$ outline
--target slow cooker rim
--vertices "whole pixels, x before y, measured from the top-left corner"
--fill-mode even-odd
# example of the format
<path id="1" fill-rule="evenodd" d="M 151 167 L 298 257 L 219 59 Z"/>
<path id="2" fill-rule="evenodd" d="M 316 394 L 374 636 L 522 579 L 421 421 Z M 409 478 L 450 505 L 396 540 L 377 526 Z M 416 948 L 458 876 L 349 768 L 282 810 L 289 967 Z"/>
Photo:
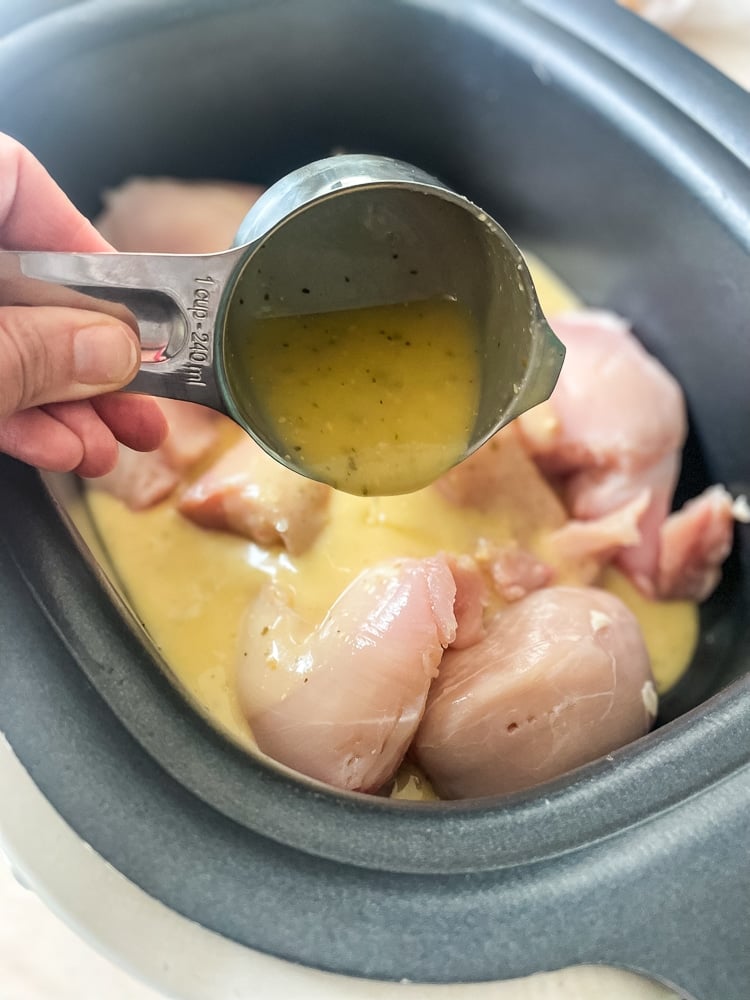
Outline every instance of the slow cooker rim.
<path id="1" fill-rule="evenodd" d="M 325 803 L 336 812 L 343 801 L 348 808 L 373 815 L 387 816 L 389 825 L 396 819 L 403 825 L 415 826 L 417 832 L 427 824 L 438 810 L 443 822 L 442 845 L 452 837 L 445 824 L 454 824 L 456 841 L 464 855 L 469 854 L 471 858 L 457 866 L 449 861 L 451 850 L 444 853 L 442 861 L 429 863 L 425 868 L 420 855 L 418 866 L 413 862 L 403 870 L 467 871 L 538 860 L 581 847 L 580 840 L 555 839 L 531 852 L 510 850 L 498 856 L 495 850 L 491 863 L 484 848 L 478 850 L 473 857 L 467 849 L 465 824 L 468 820 L 476 826 L 478 816 L 486 823 L 488 811 L 496 818 L 483 833 L 481 841 L 517 845 L 518 838 L 503 835 L 495 827 L 498 815 L 519 817 L 524 825 L 535 825 L 535 806 L 554 800 L 558 813 L 566 799 L 573 814 L 582 808 L 592 789 L 602 785 L 596 779 L 605 773 L 612 774 L 607 761 L 599 761 L 586 766 L 574 774 L 529 793 L 507 799 L 499 814 L 488 801 L 464 804 L 414 807 L 388 802 L 364 800 L 357 796 L 345 797 L 310 784 L 302 793 L 299 781 L 278 768 L 265 768 L 264 775 L 272 774 L 277 796 L 281 787 L 290 793 L 292 810 L 299 808 L 301 793 L 309 797 L 311 803 Z M 62 29 L 79 45 L 88 44 L 97 33 L 107 32 L 129 23 L 134 33 L 145 32 L 152 22 L 166 26 L 183 13 L 186 5 L 178 0 L 154 9 L 146 0 L 130 0 L 116 9 L 103 10 L 95 0 L 88 0 L 66 11 L 50 15 L 37 24 L 21 29 L 22 52 L 40 46 L 44 36 Z M 678 758 L 681 754 L 682 744 L 697 738 L 698 724 L 714 713 L 721 718 L 727 711 L 735 712 L 750 700 L 749 683 L 745 678 L 683 718 L 618 753 L 616 773 L 619 778 L 633 766 L 637 770 L 641 755 L 646 751 L 652 758 L 656 751 L 669 757 L 670 747 Z M 629 817 L 630 823 L 640 823 L 684 798 L 698 793 L 713 781 L 718 781 L 744 762 L 744 757 L 730 753 L 719 767 L 708 768 L 699 784 L 689 780 L 671 786 L 669 795 L 656 797 L 650 808 L 643 807 L 638 813 Z M 374 859 L 369 852 L 363 857 L 358 847 L 352 855 L 329 852 L 326 843 L 316 842 L 304 834 L 292 845 L 300 849 L 353 864 L 393 869 L 392 850 L 387 861 Z M 594 841 L 622 829 L 622 821 L 612 819 L 619 814 L 617 809 L 608 810 L 598 808 L 593 811 L 604 820 L 592 837 Z M 282 822 L 269 827 L 256 827 L 260 832 L 288 843 L 288 823 Z M 179 780 L 181 761 L 166 762 L 152 744 L 150 751 L 156 760 Z M 53 566 L 48 552 L 35 568 L 42 584 L 52 582 L 43 575 Z M 50 619 L 55 621 L 55 614 L 45 603 L 44 597 L 37 591 L 36 598 Z M 419 6 L 444 10 L 444 4 L 424 1 Z M 232 9 L 238 5 L 233 0 L 224 0 L 220 9 Z M 237 813 L 214 804 L 214 807 L 238 820 Z M 623 801 L 623 795 L 613 795 L 613 806 Z M 147 747 L 152 742 L 146 734 L 140 733 Z M 194 789 L 205 802 L 212 799 Z M 544 21 L 539 14 L 531 14 L 537 21 Z M 26 72 L 33 71 L 33 66 L 26 62 Z M 76 15 L 69 22 L 65 16 L 70 13 Z M 129 729 L 137 735 L 139 726 Z M 656 97 L 663 110 L 664 100 Z M 255 0 L 262 6 L 268 0 Z M 497 2 L 487 4 L 497 9 Z M 410 851 L 412 858 L 417 858 L 417 853 Z M 681 750 L 673 750 L 678 742 Z M 58 631 L 63 624 L 57 620 Z M 243 753 L 243 764 L 248 759 Z"/>
<path id="2" fill-rule="evenodd" d="M 624 82 L 638 87 L 641 97 L 651 101 L 655 121 L 649 124 L 642 114 L 640 122 L 653 125 L 653 140 L 660 136 L 658 121 L 662 112 L 670 119 L 672 128 L 663 132 L 678 160 L 682 144 L 689 146 L 677 172 L 691 169 L 694 162 L 690 131 L 703 142 L 699 161 L 711 165 L 712 184 L 705 178 L 691 178 L 691 186 L 733 233 L 750 248 L 750 209 L 746 196 L 747 169 L 750 165 L 750 147 L 742 114 L 750 107 L 750 95 L 670 37 L 615 3 L 605 12 L 597 0 L 582 0 L 578 5 L 552 0 L 484 0 L 454 8 L 450 0 L 386 0 L 397 5 L 423 10 L 473 26 L 487 28 L 493 16 L 507 17 L 508 23 L 531 18 L 542 32 L 557 34 Z M 108 44 L 100 35 L 116 30 L 118 39 L 144 33 L 144 18 L 148 19 L 150 31 L 167 28 L 185 19 L 190 0 L 162 0 L 157 8 L 148 0 L 122 0 L 105 10 L 97 0 L 73 0 L 69 6 L 13 30 L 14 52 L 6 45 L 0 53 L 0 66 L 11 67 L 18 79 L 33 79 L 38 72 L 49 70 L 50 59 L 41 55 L 45 40 L 65 38 L 71 49 L 82 51 L 92 42 Z M 190 17 L 212 17 L 219 13 L 238 9 L 240 0 L 218 0 L 210 6 L 191 10 Z M 618 41 L 611 56 L 601 40 L 612 24 Z M 276 0 L 244 0 L 244 6 L 272 6 Z M 693 79 L 693 85 L 680 97 L 675 85 Z M 546 52 L 552 66 L 558 54 L 565 62 L 567 52 Z"/>
<path id="3" fill-rule="evenodd" d="M 587 850 L 572 851 L 569 855 L 533 863 L 525 859 L 510 868 L 479 866 L 468 872 L 462 869 L 441 877 L 435 869 L 415 874 L 403 873 L 399 866 L 392 864 L 377 872 L 354 868 L 323 856 L 316 857 L 272 839 L 264 846 L 265 838 L 220 814 L 159 764 L 139 740 L 133 738 L 83 670 L 70 670 L 76 659 L 63 648 L 62 655 L 48 646 L 43 656 L 53 662 L 61 683 L 47 687 L 51 675 L 46 669 L 39 687 L 40 669 L 33 659 L 21 662 L 22 653 L 18 658 L 16 673 L 20 676 L 28 670 L 32 676 L 20 684 L 49 718 L 50 712 L 49 699 L 62 692 L 63 709 L 72 713 L 59 728 L 67 729 L 77 746 L 66 747 L 62 756 L 68 763 L 49 769 L 39 753 L 56 753 L 55 745 L 31 740 L 28 747 L 24 725 L 27 720 L 8 717 L 7 737 L 18 756 L 44 794 L 71 826 L 107 860 L 152 895 L 205 926 L 275 955 L 336 971 L 379 978 L 400 977 L 406 968 L 410 976 L 431 981 L 452 981 L 455 974 L 463 981 L 497 977 L 499 956 L 495 952 L 487 953 L 478 963 L 457 972 L 455 965 L 430 959 L 426 966 L 424 956 L 403 958 L 396 954 L 385 954 L 373 965 L 362 966 L 358 957 L 350 953 L 341 965 L 332 964 L 326 948 L 320 952 L 320 934 L 312 936 L 319 941 L 315 948 L 309 941 L 290 940 L 285 931 L 286 923 L 264 922 L 263 927 L 278 926 L 278 932 L 265 932 L 250 940 L 244 936 L 252 927 L 252 923 L 238 933 L 236 923 L 231 930 L 231 896 L 224 897 L 226 874 L 214 862 L 214 850 L 199 869 L 188 872 L 179 864 L 183 856 L 195 858 L 196 838 L 200 857 L 209 845 L 215 845 L 219 858 L 225 853 L 239 876 L 243 865 L 249 865 L 271 880 L 277 877 L 281 886 L 287 885 L 286 891 L 257 883 L 255 892 L 282 893 L 275 907 L 288 905 L 289 879 L 295 884 L 301 878 L 308 894 L 321 879 L 329 898 L 332 891 L 344 908 L 347 898 L 372 900 L 369 905 L 392 905 L 396 914 L 406 906 L 417 908 L 426 928 L 437 912 L 435 907 L 453 914 L 463 928 L 478 907 L 490 907 L 496 920 L 507 905 L 516 908 L 520 898 L 525 899 L 531 924 L 540 917 L 539 906 L 551 917 L 555 897 L 568 895 L 576 885 L 586 894 L 596 891 L 599 897 L 611 880 L 630 886 L 625 894 L 631 903 L 640 898 L 638 888 L 644 877 L 641 866 L 649 870 L 656 864 L 659 879 L 664 879 L 664 865 L 676 873 L 686 871 L 679 865 L 691 865 L 707 855 L 690 853 L 690 845 L 696 836 L 711 836 L 711 859 L 707 867 L 708 879 L 697 883 L 698 894 L 713 890 L 716 884 L 714 866 L 727 849 L 713 843 L 719 832 L 716 826 L 716 811 L 729 825 L 729 830 L 737 831 L 737 820 L 729 820 L 728 803 L 735 812 L 742 809 L 743 789 L 750 793 L 750 764 L 746 761 L 710 783 L 701 782 L 694 795 L 679 801 L 651 817 L 647 833 L 634 836 L 633 824 L 623 825 L 608 838 L 596 843 L 589 841 Z M 629 947 L 593 953 L 584 938 L 572 952 L 568 933 L 555 937 L 544 954 L 547 968 L 595 960 L 660 974 L 668 981 L 683 984 L 688 981 L 679 977 L 671 966 L 663 966 L 656 958 L 646 961 L 643 956 L 649 954 L 649 945 L 644 952 L 644 940 L 650 940 L 650 935 L 637 930 Z M 742 705 L 714 704 L 712 712 L 698 720 L 701 732 L 697 744 L 698 751 L 706 740 L 706 750 L 716 750 L 716 736 L 731 733 L 747 746 L 750 735 L 749 691 L 746 677 L 743 683 Z M 18 493 L 33 507 L 41 506 L 48 512 L 50 500 L 34 472 L 9 460 L 0 462 L 0 495 L 6 500 L 15 493 L 7 479 L 18 473 L 28 481 Z M 17 603 L 19 585 L 25 591 L 28 584 L 22 580 L 15 563 L 3 558 L 3 551 L 8 552 L 8 537 L 0 540 L 0 591 L 11 596 L 10 605 Z M 187 837 L 186 850 L 180 843 L 162 839 L 154 842 L 155 856 L 148 859 L 143 873 L 141 864 L 133 865 L 132 851 L 143 857 L 144 844 L 140 839 L 145 826 L 155 833 L 171 830 L 174 834 L 177 821 L 179 838 Z M 26 608 L 18 608 L 22 634 L 28 622 L 36 616 L 42 624 L 32 626 L 34 633 L 48 631 L 55 626 L 48 610 L 25 598 Z M 116 749 L 104 755 L 110 760 L 103 773 L 112 777 L 112 786 L 99 780 L 87 789 L 85 785 L 87 773 L 102 774 L 102 766 L 88 761 L 93 751 L 104 748 L 103 739 L 116 744 Z M 308 810 L 312 800 L 309 795 L 299 795 L 296 816 L 289 817 L 297 822 L 316 822 L 315 810 Z M 356 838 L 357 826 L 346 803 L 334 803 L 338 808 L 338 820 Z M 577 917 L 569 912 L 565 922 L 572 927 L 586 922 L 599 908 L 589 899 L 589 909 L 583 909 Z M 95 803 L 97 814 L 69 811 L 69 800 L 81 799 L 81 789 L 85 800 Z M 555 822 L 555 799 L 545 797 L 546 815 L 543 810 L 536 816 L 542 825 Z M 658 758 L 651 757 L 637 776 L 645 784 L 653 770 L 661 767 Z M 69 588 L 74 588 L 83 580 L 79 571 L 89 567 L 80 558 L 67 582 Z M 539 966 L 519 965 L 517 956 L 507 975 L 522 975 L 538 970 Z M 95 580 L 91 578 L 81 594 L 84 604 L 90 588 L 96 601 L 104 598 Z M 125 794 L 125 808 L 138 810 L 137 822 L 132 822 L 130 812 L 124 814 L 111 795 Z M 442 824 L 429 824 L 422 830 L 423 838 L 442 838 Z M 186 905 L 184 893 L 176 892 L 174 879 L 191 887 L 196 879 L 196 895 L 189 891 Z M 83 753 L 84 774 L 71 773 L 69 760 L 80 761 Z M 315 904 L 316 893 L 311 896 L 301 895 L 298 901 L 306 909 Z M 705 763 L 706 755 L 699 753 L 693 762 L 700 769 Z M 711 700 L 725 703 L 729 700 L 729 691 Z M 331 912 L 324 908 L 322 915 L 324 928 L 331 917 Z M 65 534 L 63 521 L 53 522 L 58 533 Z M 26 529 L 36 527 L 35 518 L 25 518 Z M 278 783 L 270 782 L 267 787 L 271 794 L 278 792 Z M 67 576 L 69 568 L 62 559 L 58 570 Z M 519 826 L 517 836 L 528 836 L 530 829 Z M 7 588 L 9 569 L 14 573 L 15 581 Z M 151 675 L 158 689 L 164 678 Z M 112 664 L 101 663 L 98 668 L 106 672 Z M 72 538 L 68 536 L 69 550 L 76 551 Z M 70 691 L 77 692 L 74 704 L 70 703 Z M 75 727 L 78 720 L 83 720 L 82 732 Z M 497 903 L 490 905 L 489 899 L 497 893 Z M 657 947 L 655 955 L 664 955 L 663 947 Z M 681 961 L 689 965 L 683 948 Z M 209 736 L 217 735 L 204 723 Z M 0 671 L 0 689 L 4 690 L 3 677 Z M 358 919 L 366 919 L 366 913 L 358 912 Z M 691 747 L 683 744 L 683 749 L 690 755 Z M 387 830 L 384 826 L 381 831 L 387 842 Z M 472 963 L 479 961 L 472 949 Z M 542 902 L 550 891 L 549 903 Z M 606 922 L 606 908 L 600 918 Z M 669 938 L 663 944 L 669 952 Z M 15 549 L 23 548 L 22 538 Z M 11 711 L 13 688 L 10 684 Z M 204 881 L 209 871 L 211 882 Z M 35 495 L 30 486 L 37 486 Z M 689 832 L 684 838 L 680 831 Z"/>
<path id="4" fill-rule="evenodd" d="M 103 855 L 147 891 L 189 917 L 243 943 L 297 962 L 365 976 L 443 981 L 490 979 L 592 960 L 642 969 L 691 988 L 696 996 L 709 996 L 722 976 L 721 956 L 733 958 L 734 983 L 747 971 L 746 948 L 730 953 L 747 874 L 727 845 L 740 829 L 750 789 L 750 768 L 738 745 L 750 746 L 750 695 L 747 678 L 703 705 L 689 727 L 680 720 L 652 738 L 653 755 L 636 746 L 622 752 L 617 777 L 630 772 L 632 796 L 648 785 L 652 768 L 668 764 L 661 777 L 670 793 L 687 787 L 684 770 L 692 768 L 693 801 L 676 801 L 638 821 L 644 831 L 623 825 L 589 847 L 535 863 L 525 856 L 503 868 L 479 852 L 471 872 L 434 867 L 412 876 L 393 864 L 394 840 L 388 836 L 401 807 L 374 804 L 378 816 L 389 822 L 374 828 L 389 863 L 380 866 L 367 844 L 354 845 L 361 858 L 342 865 L 242 827 L 178 782 L 128 731 L 86 672 L 76 667 L 55 598 L 72 594 L 88 617 L 87 596 L 101 613 L 96 622 L 123 639 L 150 694 L 180 708 L 173 718 L 176 755 L 180 736 L 220 745 L 214 759 L 220 767 L 232 759 L 231 747 L 185 705 L 140 646 L 102 590 L 42 488 L 35 473 L 6 459 L 0 462 L 0 497 L 13 516 L 0 527 L 0 588 L 8 597 L 8 613 L 0 606 L 0 637 L 16 662 L 0 665 L 0 690 L 11 699 L 0 703 L 0 715 L 25 767 L 63 817 Z M 283 794 L 295 827 L 335 818 L 355 839 L 364 823 L 351 822 L 352 804 L 257 768 L 254 775 L 270 794 Z M 498 833 L 481 809 L 453 838 L 464 850 Z M 35 742 L 26 728 L 33 715 L 13 716 L 23 694 L 52 723 L 50 739 Z M 413 822 L 416 812 L 408 807 L 412 851 L 444 836 L 439 823 Z M 98 635 L 82 632 L 99 679 L 114 668 Z M 579 808 L 591 803 L 597 764 L 574 776 Z M 529 836 L 529 821 L 544 829 L 558 812 L 549 798 L 546 810 L 513 812 L 527 819 L 518 842 Z M 40 605 L 29 599 L 16 559 L 32 585 L 56 584 Z M 51 674 L 43 675 L 28 650 L 37 648 Z M 716 922 L 702 905 L 718 894 Z M 612 819 L 599 813 L 584 817 L 591 827 Z M 249 912 L 242 899 L 250 887 L 258 893 Z M 62 734 L 71 742 L 55 747 L 52 736 Z M 83 779 L 74 771 L 77 760 L 87 765 Z M 87 774 L 99 779 L 92 788 L 82 788 Z M 689 911 L 691 938 L 680 924 Z M 504 3 L 509 20 L 520 8 Z M 721 144 L 714 142 L 709 155 L 719 157 Z M 101 766 L 91 757 L 98 750 L 106 760 Z M 90 812 L 75 812 L 84 801 Z M 363 929 L 369 941 L 355 939 Z M 9 63 L 0 49 L 0 66 Z"/>
<path id="5" fill-rule="evenodd" d="M 644 24 L 642 18 L 623 5 L 604 6 L 597 0 L 578 0 L 577 4 L 559 3 L 555 0 L 520 0 L 523 4 L 599 51 L 631 75 L 637 77 L 710 135 L 725 149 L 732 152 L 745 166 L 750 167 L 750 134 L 741 124 L 750 107 L 750 94 L 715 67 L 660 30 Z M 672 49 L 670 58 L 661 58 L 665 49 Z"/>

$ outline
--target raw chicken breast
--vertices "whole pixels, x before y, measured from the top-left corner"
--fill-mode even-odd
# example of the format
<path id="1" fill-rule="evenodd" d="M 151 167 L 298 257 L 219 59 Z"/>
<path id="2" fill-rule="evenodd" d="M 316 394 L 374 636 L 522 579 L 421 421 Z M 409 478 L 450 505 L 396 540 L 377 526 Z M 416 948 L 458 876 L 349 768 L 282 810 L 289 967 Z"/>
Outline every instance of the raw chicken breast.
<path id="1" fill-rule="evenodd" d="M 245 436 L 187 489 L 179 500 L 178 508 L 184 515 L 203 527 L 233 532 L 263 545 L 283 544 L 291 554 L 298 555 L 307 550 L 326 522 L 331 491 L 330 487 L 298 475 L 274 460 L 249 437 Z"/>
<path id="2" fill-rule="evenodd" d="M 139 453 L 120 444 L 118 461 L 113 471 L 90 482 L 92 488 L 111 493 L 133 510 L 143 510 L 156 504 L 171 494 L 181 482 L 184 474 L 215 447 L 218 441 L 218 428 L 222 418 L 212 410 L 195 404 L 170 400 L 158 400 L 169 425 L 168 436 L 159 448 L 149 453 Z"/>
<path id="3" fill-rule="evenodd" d="M 568 551 L 568 560 L 596 555 L 585 547 L 602 543 L 604 547 L 578 578 L 591 581 L 608 558 L 612 558 L 646 597 L 706 599 L 719 582 L 721 565 L 731 547 L 733 515 L 732 498 L 720 487 L 710 490 L 697 506 L 689 505 L 684 514 L 669 515 L 678 477 L 686 426 L 685 405 L 679 385 L 635 339 L 624 322 L 608 313 L 582 312 L 557 317 L 552 324 L 568 350 L 561 376 L 549 401 L 519 418 L 518 423 L 524 444 L 543 469 L 558 477 L 569 510 L 575 520 L 547 538 L 549 550 Z M 607 552 L 607 534 L 612 542 Z"/>
<path id="4" fill-rule="evenodd" d="M 657 700 L 648 656 L 637 620 L 619 599 L 601 589 L 552 587 L 536 592 L 499 612 L 489 624 L 486 639 L 468 650 L 445 652 L 438 677 L 432 684 L 425 713 L 412 746 L 415 756 L 442 798 L 477 797 L 507 793 L 534 786 L 607 753 L 645 734 L 654 722 Z"/>
<path id="5" fill-rule="evenodd" d="M 590 520 L 570 520 L 561 528 L 544 536 L 541 543 L 542 548 L 553 565 L 575 577 L 577 582 L 593 583 L 615 554 L 622 552 L 623 556 L 642 541 L 640 525 L 651 501 L 650 490 L 641 491 L 635 498 L 612 512 Z"/>
<path id="6" fill-rule="evenodd" d="M 489 595 L 484 576 L 476 560 L 466 555 L 448 555 L 448 564 L 455 582 L 456 594 L 454 605 L 454 612 L 456 620 L 456 634 L 451 646 L 457 649 L 466 648 L 479 642 L 486 634 L 484 622 L 484 613 L 489 601 Z"/>
<path id="7" fill-rule="evenodd" d="M 699 602 L 707 598 L 717 586 L 721 576 L 721 566 L 731 550 L 735 515 L 735 507 L 731 495 L 722 486 L 714 486 L 686 504 L 680 511 L 670 516 L 661 528 L 657 588 L 659 597 L 673 599 L 686 599 Z"/>
<path id="8" fill-rule="evenodd" d="M 518 418 L 517 422 L 527 448 L 546 472 L 563 475 L 587 469 L 616 469 L 627 472 L 635 472 L 649 467 L 683 447 L 687 427 L 684 400 L 679 384 L 640 344 L 624 321 L 610 313 L 590 311 L 565 314 L 552 319 L 552 326 L 566 347 L 566 357 L 557 385 L 545 407 L 545 424 L 541 429 L 536 408 Z"/>
<path id="9" fill-rule="evenodd" d="M 731 546 L 731 522 L 712 503 L 665 527 L 679 473 L 681 451 L 686 433 L 686 413 L 681 389 L 671 375 L 639 344 L 624 321 L 606 312 L 577 312 L 555 318 L 552 325 L 568 350 L 561 376 L 549 401 L 519 418 L 518 424 L 525 446 L 548 474 L 557 477 L 569 510 L 575 520 L 549 538 L 550 547 L 589 559 L 597 553 L 586 550 L 588 543 L 604 545 L 581 579 L 595 580 L 596 570 L 612 557 L 645 596 L 685 596 L 701 593 L 705 599 L 720 579 L 720 566 Z M 707 518 L 713 527 L 713 545 L 691 541 L 701 522 L 705 528 Z M 665 543 L 673 550 L 678 534 L 682 553 L 660 552 Z M 702 546 L 707 560 L 699 571 L 697 549 Z"/>
<path id="10" fill-rule="evenodd" d="M 445 647 L 456 637 L 456 621 L 453 608 L 457 588 L 445 557 L 418 560 L 398 560 L 365 570 L 346 588 L 318 627 L 310 631 L 277 592 L 267 591 L 249 615 L 239 654 L 239 690 L 242 707 L 260 749 L 279 762 L 340 789 L 375 792 L 394 776 L 421 719 L 430 683 L 436 674 Z"/>
<path id="11" fill-rule="evenodd" d="M 486 539 L 479 539 L 475 553 L 475 557 L 479 564 L 487 568 L 495 590 L 503 600 L 510 603 L 521 599 L 530 593 L 551 583 L 555 574 L 552 567 L 516 543 L 497 545 Z"/>
<path id="12" fill-rule="evenodd" d="M 170 496 L 180 482 L 180 472 L 169 464 L 161 448 L 145 453 L 136 452 L 120 444 L 118 448 L 118 458 L 114 469 L 105 475 L 89 481 L 89 488 L 108 493 L 125 503 L 130 509 L 136 511 L 148 509 Z"/>
<path id="13" fill-rule="evenodd" d="M 188 469 L 205 456 L 218 444 L 220 424 L 228 420 L 212 409 L 192 403 L 168 399 L 159 399 L 159 404 L 167 420 L 169 427 L 169 433 L 162 446 L 166 460 L 175 468 L 181 471 Z"/>
<path id="14" fill-rule="evenodd" d="M 538 529 L 561 527 L 567 516 L 564 507 L 533 461 L 529 457 L 518 434 L 516 424 L 512 424 L 497 433 L 471 456 L 440 477 L 434 485 L 447 500 L 459 507 L 471 507 L 486 511 L 498 506 L 523 511 L 526 519 Z"/>
<path id="15" fill-rule="evenodd" d="M 231 246 L 240 223 L 264 190 L 260 187 L 230 182 L 188 181 L 166 178 L 134 178 L 104 196 L 105 209 L 96 221 L 97 229 L 120 252 L 185 253 L 207 253 L 221 251 Z"/>
<path id="16" fill-rule="evenodd" d="M 680 452 L 670 452 L 659 461 L 637 472 L 616 469 L 590 470 L 571 477 L 566 487 L 566 497 L 575 518 L 602 520 L 610 515 L 624 514 L 645 495 L 649 498 L 639 515 L 637 525 L 641 540 L 622 542 L 628 546 L 618 553 L 617 561 L 619 566 L 645 595 L 653 596 L 659 555 L 660 530 L 670 510 L 680 467 Z"/>

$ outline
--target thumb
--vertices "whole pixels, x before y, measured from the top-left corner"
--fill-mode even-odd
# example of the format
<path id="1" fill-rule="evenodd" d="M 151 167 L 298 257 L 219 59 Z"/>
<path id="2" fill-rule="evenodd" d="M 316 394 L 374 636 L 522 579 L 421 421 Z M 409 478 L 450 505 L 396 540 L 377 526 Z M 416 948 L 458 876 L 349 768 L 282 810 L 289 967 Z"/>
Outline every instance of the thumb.
<path id="1" fill-rule="evenodd" d="M 0 308 L 0 419 L 16 411 L 47 403 L 86 398 L 109 392 L 126 384 L 134 376 L 140 361 L 140 350 L 136 335 L 131 328 L 109 316 L 84 310 L 39 306 L 12 306 Z"/>

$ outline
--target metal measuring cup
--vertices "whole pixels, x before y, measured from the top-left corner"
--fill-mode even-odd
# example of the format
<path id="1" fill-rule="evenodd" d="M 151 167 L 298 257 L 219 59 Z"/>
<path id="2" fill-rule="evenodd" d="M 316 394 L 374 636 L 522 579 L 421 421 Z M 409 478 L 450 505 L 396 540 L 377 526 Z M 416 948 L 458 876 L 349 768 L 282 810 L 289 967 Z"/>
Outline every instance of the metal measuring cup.
<path id="1" fill-rule="evenodd" d="M 277 460 L 300 474 L 311 476 L 249 390 L 243 398 L 233 391 L 227 368 L 227 339 L 241 305 L 243 320 L 298 315 L 452 297 L 470 310 L 478 331 L 481 380 L 477 415 L 465 458 L 507 422 L 550 396 L 561 368 L 565 350 L 544 319 L 525 260 L 506 232 L 481 209 L 417 167 L 385 157 L 355 154 L 322 159 L 289 173 L 266 191 L 241 222 L 233 249 L 205 255 L 0 251 L 1 300 L 8 304 L 51 304 L 93 309 L 136 320 L 142 345 L 142 366 L 126 390 L 203 404 L 231 417 Z"/>

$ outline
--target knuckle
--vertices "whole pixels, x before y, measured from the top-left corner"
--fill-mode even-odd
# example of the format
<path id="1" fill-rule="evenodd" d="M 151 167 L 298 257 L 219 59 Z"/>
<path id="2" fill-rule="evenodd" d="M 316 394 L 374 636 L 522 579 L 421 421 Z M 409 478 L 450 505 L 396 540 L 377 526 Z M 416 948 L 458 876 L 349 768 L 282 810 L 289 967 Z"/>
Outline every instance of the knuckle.
<path id="1" fill-rule="evenodd" d="M 5 415 L 34 405 L 47 381 L 50 370 L 50 361 L 43 338 L 36 335 L 29 317 L 22 308 L 0 309 L 0 341 L 2 345 L 2 362 L 0 366 L 0 409 Z"/>

